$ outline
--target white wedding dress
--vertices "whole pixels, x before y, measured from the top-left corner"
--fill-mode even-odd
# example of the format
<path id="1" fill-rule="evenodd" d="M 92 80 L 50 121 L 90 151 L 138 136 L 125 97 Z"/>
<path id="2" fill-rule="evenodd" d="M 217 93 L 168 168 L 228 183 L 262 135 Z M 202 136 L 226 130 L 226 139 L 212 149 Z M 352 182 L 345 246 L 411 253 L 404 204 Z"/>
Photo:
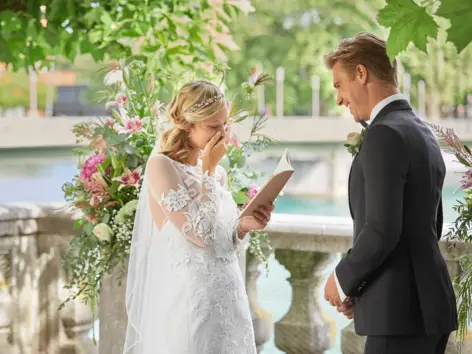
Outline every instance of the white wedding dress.
<path id="1" fill-rule="evenodd" d="M 246 239 L 241 242 L 237 236 L 237 208 L 230 193 L 225 187 L 226 173 L 220 166 L 214 176 L 203 175 L 201 166 L 192 166 L 177 162 L 161 154 L 152 156 L 148 161 L 135 222 L 129 262 L 126 298 L 128 325 L 124 349 L 125 354 L 256 354 L 255 341 L 247 296 L 237 254 L 244 249 Z"/>

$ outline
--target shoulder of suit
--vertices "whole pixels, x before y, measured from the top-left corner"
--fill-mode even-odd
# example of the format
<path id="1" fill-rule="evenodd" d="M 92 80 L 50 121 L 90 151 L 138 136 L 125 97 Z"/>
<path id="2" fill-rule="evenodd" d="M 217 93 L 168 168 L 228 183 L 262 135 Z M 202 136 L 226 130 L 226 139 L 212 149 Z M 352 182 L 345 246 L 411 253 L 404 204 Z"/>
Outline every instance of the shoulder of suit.
<path id="1" fill-rule="evenodd" d="M 368 133 L 365 138 L 367 142 L 369 140 L 377 141 L 379 140 L 385 143 L 387 137 L 391 142 L 398 141 L 398 142 L 402 141 L 406 144 L 406 132 L 404 127 L 400 123 L 393 120 L 386 120 L 380 121 L 373 126 L 369 128 Z M 395 133 L 393 134 L 387 134 L 386 130 Z M 382 136 L 379 136 L 376 134 L 380 134 Z M 379 133 L 374 133 L 377 131 Z M 375 136 L 377 135 L 377 139 Z M 378 131 L 384 131 L 382 132 Z"/>

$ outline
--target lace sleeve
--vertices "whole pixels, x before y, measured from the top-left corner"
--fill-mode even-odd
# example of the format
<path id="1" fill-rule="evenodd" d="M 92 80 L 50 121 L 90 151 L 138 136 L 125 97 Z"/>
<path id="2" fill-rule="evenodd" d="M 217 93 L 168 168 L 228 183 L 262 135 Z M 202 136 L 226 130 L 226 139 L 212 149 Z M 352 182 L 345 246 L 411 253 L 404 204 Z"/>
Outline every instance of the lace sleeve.
<path id="1" fill-rule="evenodd" d="M 184 235 L 189 240 L 199 246 L 205 247 L 211 244 L 215 237 L 215 231 L 217 218 L 218 202 L 216 192 L 216 178 L 205 173 L 202 177 L 200 183 L 196 183 L 187 176 L 182 177 L 169 158 L 162 155 L 157 155 L 149 160 L 146 173 L 148 174 L 148 183 L 151 194 L 161 207 L 167 219 L 175 225 Z"/>
<path id="2" fill-rule="evenodd" d="M 239 220 L 237 219 L 233 228 L 232 236 L 236 251 L 240 252 L 244 250 L 248 242 L 249 238 L 249 233 L 244 236 L 244 238 L 239 238 L 238 232 L 238 228 Z M 226 171 L 222 166 L 218 165 L 217 168 L 217 178 L 219 182 L 222 186 L 226 188 L 227 186 L 227 175 Z"/>
<path id="3" fill-rule="evenodd" d="M 217 174 L 217 179 L 220 184 L 224 187 L 227 187 L 227 175 L 226 171 L 222 166 L 218 165 L 216 170 Z"/>

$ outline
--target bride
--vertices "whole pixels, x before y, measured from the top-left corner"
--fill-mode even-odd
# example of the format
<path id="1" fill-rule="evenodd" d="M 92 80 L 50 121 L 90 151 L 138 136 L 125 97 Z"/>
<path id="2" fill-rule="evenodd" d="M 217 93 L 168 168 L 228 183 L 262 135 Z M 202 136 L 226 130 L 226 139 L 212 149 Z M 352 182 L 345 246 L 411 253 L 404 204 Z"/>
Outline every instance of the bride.
<path id="1" fill-rule="evenodd" d="M 265 229 L 274 208 L 273 204 L 262 207 L 251 216 L 238 220 L 238 210 L 230 192 L 226 188 L 226 171 L 217 164 L 225 154 L 229 111 L 227 102 L 218 87 L 208 81 L 194 81 L 184 86 L 170 103 L 168 113 L 175 126 L 164 134 L 160 143 L 159 153 L 151 156 L 148 161 L 135 219 L 129 263 L 126 302 L 128 325 L 124 349 L 125 354 L 256 354 L 255 342 L 248 301 L 237 255 L 237 251 L 244 251 L 248 231 Z"/>

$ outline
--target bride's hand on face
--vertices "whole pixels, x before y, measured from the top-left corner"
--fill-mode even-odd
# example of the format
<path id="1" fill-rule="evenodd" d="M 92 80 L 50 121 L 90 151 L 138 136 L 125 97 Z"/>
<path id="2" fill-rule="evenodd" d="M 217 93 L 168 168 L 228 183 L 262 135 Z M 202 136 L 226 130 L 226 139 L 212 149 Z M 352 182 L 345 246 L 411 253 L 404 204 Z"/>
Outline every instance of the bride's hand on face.
<path id="1" fill-rule="evenodd" d="M 226 136 L 219 131 L 214 135 L 206 145 L 202 153 L 202 158 L 203 170 L 207 171 L 211 174 L 214 174 L 216 167 L 225 154 L 227 150 Z"/>
<path id="2" fill-rule="evenodd" d="M 252 215 L 246 216 L 240 219 L 239 224 L 238 230 L 241 237 L 245 235 L 248 231 L 262 230 L 265 228 L 270 220 L 272 213 L 276 206 L 272 203 L 268 204 L 270 205 L 261 206 L 255 210 Z"/>

